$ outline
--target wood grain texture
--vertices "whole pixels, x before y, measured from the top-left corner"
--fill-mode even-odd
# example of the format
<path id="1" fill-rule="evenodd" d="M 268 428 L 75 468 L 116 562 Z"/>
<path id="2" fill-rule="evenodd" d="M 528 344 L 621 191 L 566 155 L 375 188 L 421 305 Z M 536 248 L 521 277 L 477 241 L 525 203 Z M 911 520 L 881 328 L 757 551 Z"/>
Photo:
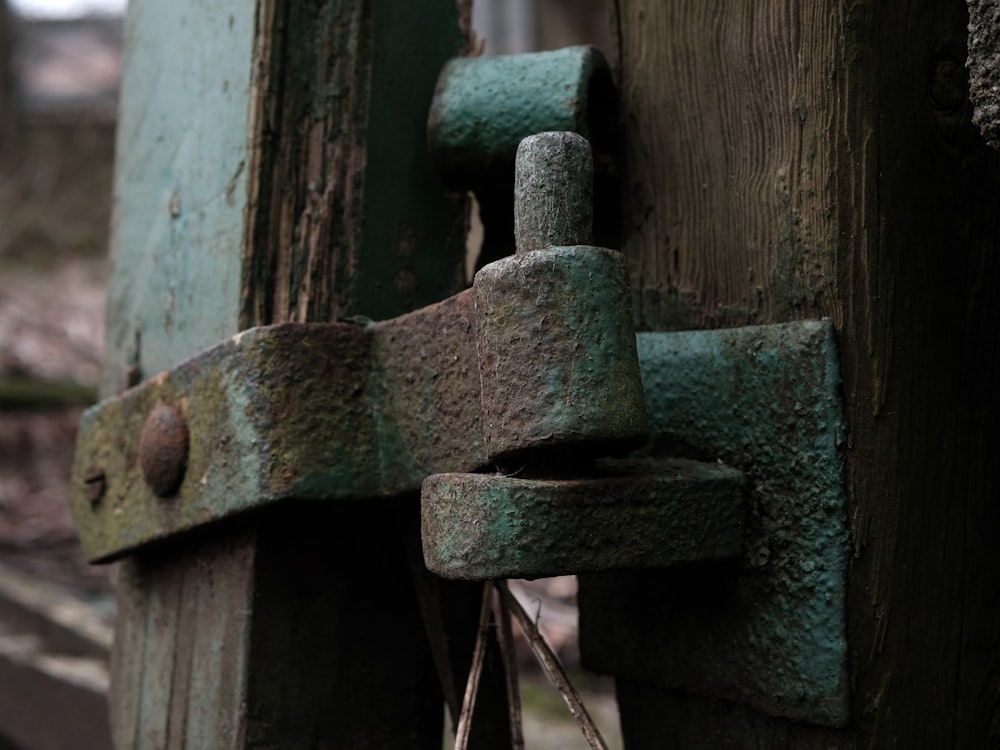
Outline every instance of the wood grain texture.
<path id="1" fill-rule="evenodd" d="M 244 248 L 243 326 L 272 322 L 326 320 L 361 314 L 376 320 L 392 317 L 453 294 L 461 287 L 465 220 L 464 196 L 446 194 L 432 172 L 426 150 L 426 118 L 438 73 L 446 60 L 462 52 L 467 41 L 457 23 L 455 0 L 414 3 L 326 0 L 295 3 L 267 0 L 259 12 L 260 39 L 251 114 L 250 196 Z"/>
<path id="2" fill-rule="evenodd" d="M 126 23 L 120 114 L 117 133 L 111 257 L 113 268 L 108 288 L 107 345 L 101 395 L 107 396 L 175 364 L 236 331 L 240 307 L 240 245 L 246 196 L 246 120 L 254 26 L 242 0 L 181 0 L 172 3 L 140 0 L 129 7 Z"/>
<path id="3" fill-rule="evenodd" d="M 254 568 L 255 542 L 253 531 L 245 531 L 214 541 L 200 540 L 178 545 L 121 563 L 118 591 L 118 613 L 112 662 L 111 715 L 115 747 L 125 748 L 237 747 L 244 730 L 242 705 L 246 699 L 246 659 L 242 646 L 250 631 L 254 592 L 251 575 Z"/>
<path id="4" fill-rule="evenodd" d="M 287 320 L 312 321 L 359 313 L 381 318 L 448 296 L 461 278 L 463 208 L 433 185 L 424 151 L 425 118 L 438 68 L 465 44 L 455 0 L 420 4 L 338 0 L 236 2 L 232 0 L 135 0 L 129 8 L 116 190 L 115 242 L 103 391 L 105 396 L 175 364 L 245 327 Z M 112 729 L 119 748 L 441 747 L 442 701 L 405 561 L 394 552 L 403 542 L 378 524 L 384 514 L 310 505 L 238 520 L 139 553 L 122 565 L 112 683 Z"/>
<path id="5" fill-rule="evenodd" d="M 625 133 L 626 239 L 641 326 L 654 329 L 704 327 L 830 316 L 838 328 L 849 435 L 846 471 L 853 556 L 848 596 L 848 644 L 852 654 L 852 721 L 843 733 L 795 726 L 716 701 L 622 685 L 623 715 L 629 747 L 661 747 L 669 737 L 679 747 L 1000 747 L 1000 547 L 990 539 L 1000 520 L 998 356 L 1000 321 L 1000 161 L 973 127 L 960 61 L 965 59 L 967 14 L 963 0 L 910 0 L 898 3 L 632 2 L 616 3 Z"/>
<path id="6" fill-rule="evenodd" d="M 837 313 L 833 282 L 836 219 L 830 194 L 833 155 L 828 147 L 836 103 L 836 43 L 842 22 L 833 3 L 727 3 L 717 0 L 701 3 L 630 2 L 617 4 L 625 137 L 626 251 L 632 261 L 637 316 L 641 327 L 655 329 L 733 325 Z"/>

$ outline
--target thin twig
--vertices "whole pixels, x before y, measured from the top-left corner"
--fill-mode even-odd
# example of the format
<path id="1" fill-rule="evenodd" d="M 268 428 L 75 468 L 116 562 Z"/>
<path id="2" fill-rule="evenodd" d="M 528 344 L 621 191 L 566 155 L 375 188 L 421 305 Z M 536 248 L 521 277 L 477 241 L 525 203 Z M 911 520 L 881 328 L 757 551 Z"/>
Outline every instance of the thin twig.
<path id="1" fill-rule="evenodd" d="M 503 582 L 496 582 L 495 586 L 505 605 L 518 621 L 527 638 L 533 652 L 559 691 L 592 750 L 608 750 L 607 745 L 572 685 L 562 665 L 528 614 Z"/>
<path id="2" fill-rule="evenodd" d="M 484 585 L 477 636 L 456 734 L 455 745 L 455 750 L 467 750 L 472 724 L 472 718 L 474 710 L 483 667 L 488 639 L 490 617 L 492 598 L 492 591 L 490 585 Z"/>
<path id="3" fill-rule="evenodd" d="M 518 670 L 510 618 L 510 613 L 504 603 L 498 585 L 494 584 L 496 591 L 496 598 L 494 610 L 494 618 L 498 625 L 498 638 L 501 654 L 505 668 L 505 678 L 510 724 L 512 750 L 524 750 L 521 706 L 518 679 Z"/>
<path id="4" fill-rule="evenodd" d="M 419 539 L 416 533 L 410 534 L 401 522 L 403 530 L 404 547 L 430 648 L 432 658 L 439 679 L 451 722 L 452 731 L 456 731 L 461 709 L 447 639 L 447 631 L 444 623 L 440 580 L 431 574 L 425 567 Z"/>

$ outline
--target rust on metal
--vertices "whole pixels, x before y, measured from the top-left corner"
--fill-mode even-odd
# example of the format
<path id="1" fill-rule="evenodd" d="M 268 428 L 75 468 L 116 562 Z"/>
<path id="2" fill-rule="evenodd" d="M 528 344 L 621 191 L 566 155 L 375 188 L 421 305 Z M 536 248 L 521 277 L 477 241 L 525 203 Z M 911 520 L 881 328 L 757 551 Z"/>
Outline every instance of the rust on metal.
<path id="1" fill-rule="evenodd" d="M 471 291 L 415 313 L 379 324 L 284 324 L 248 330 L 176 367 L 88 410 L 81 421 L 74 466 L 75 475 L 82 478 L 89 466 L 101 466 L 107 479 L 103 502 L 92 508 L 83 481 L 75 482 L 71 505 L 84 549 L 90 561 L 107 561 L 138 546 L 284 499 L 364 500 L 417 490 L 426 474 L 444 471 L 473 471 L 486 465 L 479 415 L 480 395 Z M 156 405 L 184 402 L 189 438 L 186 467 L 171 503 L 163 503 L 148 479 L 139 442 Z"/>
<path id="2" fill-rule="evenodd" d="M 515 203 L 517 254 L 486 265 L 475 277 L 474 286 L 479 322 L 478 342 L 487 453 L 493 461 L 521 460 L 526 453 L 584 451 L 591 454 L 625 450 L 639 443 L 645 435 L 645 410 L 637 358 L 626 262 L 619 252 L 582 244 L 591 238 L 593 165 L 590 143 L 573 132 L 544 132 L 524 139 L 517 150 Z"/>
<path id="3" fill-rule="evenodd" d="M 593 241 L 593 158 L 590 142 L 574 132 L 544 132 L 525 138 L 518 147 L 515 166 L 515 237 L 517 254 L 557 246 L 591 245 Z"/>
<path id="4" fill-rule="evenodd" d="M 616 128 L 616 96 L 609 66 L 599 50 L 593 47 L 578 46 L 553 51 L 493 57 L 460 57 L 449 61 L 440 74 L 428 118 L 428 146 L 435 169 L 449 189 L 475 192 L 485 232 L 477 268 L 514 252 L 512 229 L 514 222 L 514 167 L 516 150 L 523 138 L 546 131 L 571 131 L 587 138 L 599 154 L 613 154 Z"/>
<path id="5" fill-rule="evenodd" d="M 593 454 L 626 450 L 644 437 L 645 418 L 625 263 L 620 253 L 587 245 L 523 253 L 485 267 L 477 276 L 473 289 L 404 316 L 379 323 L 287 324 L 250 330 L 87 412 L 82 421 L 76 457 L 77 476 L 92 464 L 104 467 L 107 500 L 95 509 L 82 492 L 74 494 L 73 507 L 84 548 L 91 560 L 106 561 L 144 544 L 283 499 L 365 500 L 416 491 L 429 474 L 478 471 L 493 461 L 571 450 Z M 573 159 L 570 180 L 590 179 L 589 145 L 577 136 L 554 132 L 526 151 L 524 171 L 559 181 L 560 163 Z M 549 242 L 582 237 L 590 217 L 589 196 L 568 222 L 530 223 Z M 532 188 L 519 197 L 525 214 L 551 206 L 551 190 Z M 569 202 L 579 204 L 589 189 L 570 193 Z M 187 426 L 180 414 L 165 404 L 184 404 Z M 177 494 L 174 503 L 156 503 L 157 498 Z M 552 162 L 533 170 L 532 163 L 543 158 Z"/>
<path id="6" fill-rule="evenodd" d="M 628 568 L 667 567 L 680 563 L 738 557 L 743 553 L 743 473 L 726 466 L 682 460 L 603 461 L 602 470 L 594 476 L 571 479 L 534 479 L 482 474 L 448 474 L 428 477 L 422 487 L 422 534 L 425 562 L 431 571 L 448 578 L 480 580 L 508 578 L 530 578 Z"/>
<path id="7" fill-rule="evenodd" d="M 581 652 L 588 669 L 672 689 L 680 689 L 742 703 L 770 715 L 840 727 L 850 719 L 845 598 L 849 552 L 842 464 L 846 431 L 841 412 L 840 379 L 832 324 L 828 321 L 803 321 L 726 330 L 639 334 L 638 343 L 653 445 L 669 445 L 696 455 L 713 456 L 746 473 L 750 492 L 745 555 L 732 567 L 684 571 L 613 572 L 580 579 Z"/>
<path id="8" fill-rule="evenodd" d="M 428 118 L 428 142 L 433 164 L 451 188 L 470 189 L 500 175 L 509 186 L 516 151 L 522 139 L 541 132 L 562 130 L 579 133 L 590 140 L 603 141 L 614 128 L 614 91 L 609 66 L 596 47 L 576 46 L 553 51 L 490 57 L 461 57 L 450 60 L 440 74 Z"/>
<path id="9" fill-rule="evenodd" d="M 139 442 L 139 462 L 143 477 L 156 496 L 166 498 L 176 494 L 184 475 L 187 461 L 189 439 L 186 421 L 178 410 L 165 404 L 157 404 L 150 413 L 141 431 Z"/>
<path id="10" fill-rule="evenodd" d="M 486 447 L 489 458 L 499 461 L 521 460 L 526 453 L 584 451 L 599 453 L 636 447 L 645 437 L 645 408 L 636 354 L 625 258 L 615 251 L 587 246 L 553 248 L 512 256 L 486 266 L 476 276 L 474 288 L 480 323 L 478 342 Z"/>

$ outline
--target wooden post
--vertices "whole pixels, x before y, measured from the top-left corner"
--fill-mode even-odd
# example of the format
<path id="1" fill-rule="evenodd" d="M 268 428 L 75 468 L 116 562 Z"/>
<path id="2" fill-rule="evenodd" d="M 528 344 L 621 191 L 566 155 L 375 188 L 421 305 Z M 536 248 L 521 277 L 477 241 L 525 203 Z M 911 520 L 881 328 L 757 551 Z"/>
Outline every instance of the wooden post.
<path id="1" fill-rule="evenodd" d="M 1000 323 L 1000 161 L 972 125 L 965 73 L 967 12 L 964 0 L 908 0 L 898 3 L 687 2 L 615 2 L 625 145 L 626 242 L 641 327 L 653 330 L 725 326 L 830 316 L 838 332 L 847 416 L 846 468 L 852 560 L 847 597 L 852 716 L 845 730 L 821 729 L 774 719 L 726 702 L 620 681 L 619 694 L 627 747 L 781 748 L 994 747 L 1000 743 L 1000 547 L 992 537 L 1000 525 L 998 350 Z"/>
<path id="2" fill-rule="evenodd" d="M 464 206 L 436 186 L 425 153 L 426 116 L 438 71 L 466 42 L 454 0 L 427 3 L 258 0 L 255 6 L 234 0 L 143 0 L 129 4 L 115 191 L 116 208 L 103 395 L 115 393 L 248 326 L 283 321 L 317 321 L 357 314 L 379 319 L 436 301 L 458 290 L 464 253 Z M 113 733 L 118 748 L 231 748 L 263 747 L 440 748 L 443 703 L 404 547 L 414 526 L 396 523 L 385 507 L 314 504 L 283 508 L 217 526 L 133 556 L 121 566 L 111 697 Z M 397 502 L 416 513 L 416 497 Z M 461 609 L 460 597 L 444 604 Z"/>

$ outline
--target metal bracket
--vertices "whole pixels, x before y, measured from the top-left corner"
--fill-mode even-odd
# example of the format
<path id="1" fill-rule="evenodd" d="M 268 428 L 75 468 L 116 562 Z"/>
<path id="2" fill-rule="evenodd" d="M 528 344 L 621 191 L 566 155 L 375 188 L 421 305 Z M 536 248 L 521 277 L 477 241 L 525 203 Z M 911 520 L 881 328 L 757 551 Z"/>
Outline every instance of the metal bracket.
<path id="1" fill-rule="evenodd" d="M 85 413 L 75 456 L 72 507 L 85 552 L 92 561 L 107 561 L 141 546 L 249 510 L 289 499 L 362 500 L 418 491 L 424 478 L 434 473 L 472 471 L 515 460 L 573 452 L 591 455 L 641 444 L 645 433 L 645 414 L 632 324 L 626 262 L 619 253 L 589 245 L 590 191 L 579 187 L 592 173 L 589 144 L 579 135 L 558 132 L 526 144 L 525 179 L 518 215 L 518 254 L 488 265 L 477 274 L 473 289 L 408 315 L 381 323 L 282 325 L 248 331 Z"/>
<path id="2" fill-rule="evenodd" d="M 840 407 L 840 382 L 832 325 L 827 320 L 716 331 L 639 334 L 638 343 L 653 453 L 666 451 L 722 461 L 746 472 L 752 496 L 743 559 L 729 563 L 669 571 L 617 572 L 580 577 L 581 653 L 589 670 L 733 700 L 773 715 L 833 726 L 845 725 L 849 711 L 845 603 L 848 552 L 842 458 L 845 430 Z"/>
<path id="3" fill-rule="evenodd" d="M 590 245 L 592 156 L 586 141 L 573 133 L 549 133 L 523 140 L 517 161 L 516 254 L 483 268 L 471 290 L 400 318 L 378 323 L 293 324 L 250 330 L 85 413 L 78 439 L 71 505 L 85 551 L 92 561 L 108 561 L 155 541 L 289 498 L 361 501 L 423 491 L 423 544 L 428 567 L 444 575 L 469 578 L 535 576 L 704 561 L 672 572 L 620 573 L 582 580 L 582 650 L 590 668 L 736 700 L 777 715 L 838 726 L 847 716 L 844 592 L 846 541 L 839 449 L 842 431 L 832 327 L 824 322 L 681 334 L 643 334 L 633 335 L 626 263 L 620 254 Z M 645 461 L 592 463 L 595 458 L 633 448 L 644 440 L 648 408 L 653 439 Z M 667 453 L 708 462 L 658 460 Z M 502 470 L 496 475 L 470 474 L 492 466 Z"/>

